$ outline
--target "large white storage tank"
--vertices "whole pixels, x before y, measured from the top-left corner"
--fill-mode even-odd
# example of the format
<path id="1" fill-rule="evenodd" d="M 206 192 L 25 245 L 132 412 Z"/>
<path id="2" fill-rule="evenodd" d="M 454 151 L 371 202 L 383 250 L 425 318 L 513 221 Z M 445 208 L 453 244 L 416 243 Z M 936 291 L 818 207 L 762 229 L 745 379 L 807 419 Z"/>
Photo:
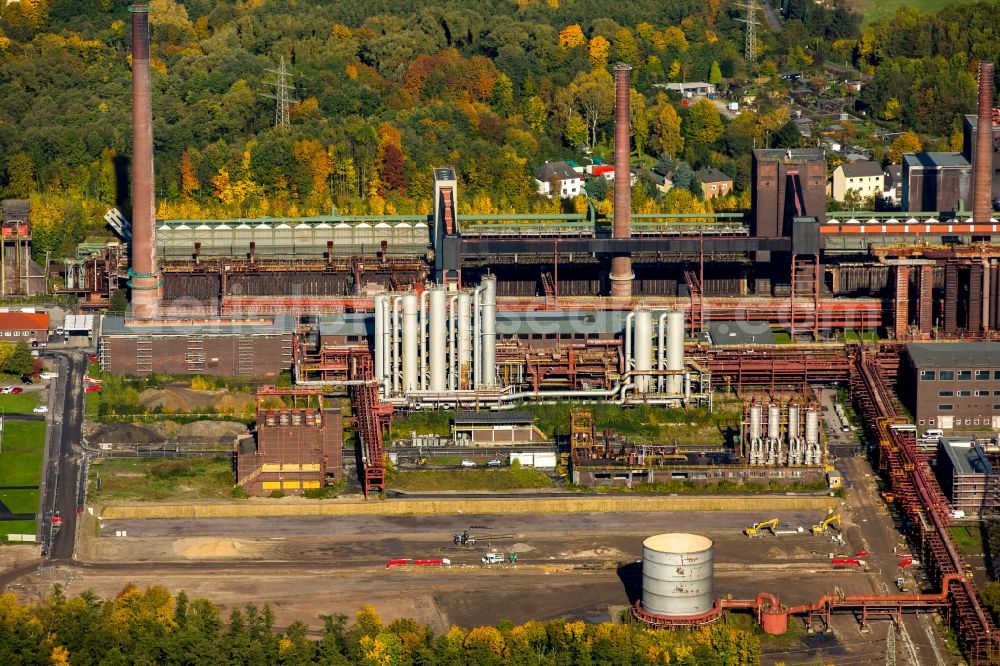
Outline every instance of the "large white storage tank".
<path id="1" fill-rule="evenodd" d="M 648 537 L 643 544 L 642 608 L 648 613 L 667 616 L 682 616 L 697 615 L 712 610 L 714 601 L 713 590 L 714 545 L 712 540 L 704 536 L 686 533 L 668 533 Z"/>

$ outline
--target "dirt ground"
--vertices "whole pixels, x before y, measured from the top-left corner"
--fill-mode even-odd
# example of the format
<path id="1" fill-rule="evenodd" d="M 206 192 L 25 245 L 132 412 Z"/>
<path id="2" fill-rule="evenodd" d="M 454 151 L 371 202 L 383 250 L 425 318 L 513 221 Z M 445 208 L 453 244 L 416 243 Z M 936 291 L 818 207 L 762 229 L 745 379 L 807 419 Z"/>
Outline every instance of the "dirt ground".
<path id="1" fill-rule="evenodd" d="M 249 393 L 233 392 L 226 389 L 212 390 L 197 390 L 180 386 L 166 386 L 161 389 L 146 389 L 139 396 L 140 405 L 151 408 L 161 408 L 165 411 L 184 412 L 195 412 L 212 409 L 234 413 L 240 413 L 244 408 L 254 405 L 256 400 L 255 396 Z"/>
<path id="2" fill-rule="evenodd" d="M 247 427 L 241 423 L 225 421 L 206 420 L 183 424 L 168 420 L 150 424 L 133 423 L 103 423 L 85 422 L 84 435 L 91 444 L 110 443 L 114 445 L 157 444 L 186 444 L 202 446 L 232 446 L 238 438 L 249 434 Z"/>

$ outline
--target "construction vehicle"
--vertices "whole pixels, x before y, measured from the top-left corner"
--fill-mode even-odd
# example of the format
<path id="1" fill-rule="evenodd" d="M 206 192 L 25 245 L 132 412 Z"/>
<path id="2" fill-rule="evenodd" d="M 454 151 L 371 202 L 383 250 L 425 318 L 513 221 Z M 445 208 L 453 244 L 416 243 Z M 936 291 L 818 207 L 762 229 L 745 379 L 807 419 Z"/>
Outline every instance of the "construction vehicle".
<path id="1" fill-rule="evenodd" d="M 470 535 L 469 530 L 465 530 L 462 534 L 453 534 L 453 542 L 455 545 L 470 546 L 475 544 L 477 540 L 476 536 Z"/>
<path id="2" fill-rule="evenodd" d="M 813 534 L 821 534 L 826 532 L 831 525 L 835 525 L 838 531 L 840 531 L 841 523 L 841 518 L 840 514 L 835 514 L 828 517 L 820 523 L 812 526 L 811 530 Z"/>
<path id="3" fill-rule="evenodd" d="M 483 564 L 497 564 L 504 563 L 506 559 L 503 553 L 493 552 L 488 552 L 483 556 L 481 560 Z"/>
<path id="4" fill-rule="evenodd" d="M 768 530 L 771 534 L 776 536 L 776 530 L 779 524 L 779 519 L 771 519 L 771 520 L 754 523 L 753 526 L 749 527 L 744 530 L 745 535 L 752 538 L 754 537 L 763 536 L 763 530 Z"/>
<path id="5" fill-rule="evenodd" d="M 900 592 L 904 593 L 908 592 L 908 587 L 906 583 L 905 578 L 901 577 L 897 577 L 895 581 L 896 586 Z"/>

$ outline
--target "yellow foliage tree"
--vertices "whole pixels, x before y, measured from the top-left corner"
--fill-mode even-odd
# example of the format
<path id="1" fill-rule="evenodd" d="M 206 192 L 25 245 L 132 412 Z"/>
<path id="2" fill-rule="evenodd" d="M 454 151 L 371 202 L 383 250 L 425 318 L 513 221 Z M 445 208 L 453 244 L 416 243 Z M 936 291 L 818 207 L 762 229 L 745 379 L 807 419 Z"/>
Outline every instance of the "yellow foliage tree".
<path id="1" fill-rule="evenodd" d="M 482 626 L 471 629 L 467 634 L 463 645 L 468 648 L 471 647 L 481 646 L 486 648 L 491 653 L 498 656 L 504 656 L 507 649 L 505 640 L 503 636 L 497 628 L 490 626 Z"/>
<path id="2" fill-rule="evenodd" d="M 903 133 L 894 140 L 890 146 L 889 155 L 889 161 L 894 164 L 901 164 L 903 153 L 913 153 L 922 151 L 922 143 L 919 136 L 911 130 Z"/>
<path id="3" fill-rule="evenodd" d="M 597 68 L 603 68 L 607 67 L 610 50 L 610 43 L 602 35 L 597 35 L 590 40 L 588 47 L 589 56 L 592 67 Z"/>
<path id="4" fill-rule="evenodd" d="M 180 165 L 181 181 L 181 191 L 183 196 L 190 197 L 199 190 L 200 184 L 196 175 L 189 151 L 185 151 L 182 156 Z"/>
<path id="5" fill-rule="evenodd" d="M 587 41 L 585 36 L 581 28 L 578 24 L 573 24 L 560 31 L 559 36 L 559 46 L 564 49 L 572 49 L 584 45 Z"/>

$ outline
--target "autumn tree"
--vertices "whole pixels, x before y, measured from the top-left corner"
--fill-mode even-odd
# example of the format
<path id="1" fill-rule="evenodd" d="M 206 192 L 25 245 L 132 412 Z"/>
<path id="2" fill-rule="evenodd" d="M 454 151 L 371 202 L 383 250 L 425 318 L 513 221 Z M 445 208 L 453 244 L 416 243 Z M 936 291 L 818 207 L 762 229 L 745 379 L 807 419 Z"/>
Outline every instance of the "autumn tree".
<path id="1" fill-rule="evenodd" d="M 652 121 L 650 129 L 650 146 L 654 154 L 667 154 L 673 156 L 679 155 L 683 152 L 684 144 L 684 137 L 681 132 L 681 119 L 670 100 L 664 93 L 660 93 L 657 98 L 657 103 L 652 112 Z"/>
<path id="2" fill-rule="evenodd" d="M 901 164 L 903 154 L 919 152 L 922 150 L 922 143 L 920 137 L 915 133 L 911 131 L 901 133 L 891 144 L 888 156 L 889 162 L 893 164 Z"/>
<path id="3" fill-rule="evenodd" d="M 559 34 L 559 44 L 562 49 L 573 49 L 584 45 L 587 40 L 579 24 L 574 24 L 564 28 Z"/>
<path id="4" fill-rule="evenodd" d="M 630 92 L 630 121 L 632 138 L 635 144 L 635 153 L 640 156 L 644 154 L 644 147 L 649 137 L 650 132 L 649 115 L 646 106 L 646 101 L 645 96 L 635 89 L 633 87 Z"/>
<path id="5" fill-rule="evenodd" d="M 588 47 L 588 51 L 591 64 L 594 69 L 603 69 L 607 67 L 610 51 L 610 44 L 607 39 L 600 35 L 597 35 L 590 40 Z"/>
<path id="6" fill-rule="evenodd" d="M 187 150 L 182 155 L 180 164 L 181 192 L 184 197 L 192 197 L 200 188 L 200 184 L 191 157 L 191 151 Z"/>
<path id="7" fill-rule="evenodd" d="M 700 146 L 710 146 L 722 136 L 724 128 L 720 113 L 712 101 L 702 98 L 689 107 L 683 119 L 681 130 L 684 137 L 688 143 Z"/>
<path id="8" fill-rule="evenodd" d="M 13 154 L 8 160 L 7 167 L 8 183 L 6 189 L 6 195 L 10 198 L 27 198 L 35 188 L 35 179 L 34 174 L 35 166 L 33 160 L 26 153 L 21 152 Z"/>

